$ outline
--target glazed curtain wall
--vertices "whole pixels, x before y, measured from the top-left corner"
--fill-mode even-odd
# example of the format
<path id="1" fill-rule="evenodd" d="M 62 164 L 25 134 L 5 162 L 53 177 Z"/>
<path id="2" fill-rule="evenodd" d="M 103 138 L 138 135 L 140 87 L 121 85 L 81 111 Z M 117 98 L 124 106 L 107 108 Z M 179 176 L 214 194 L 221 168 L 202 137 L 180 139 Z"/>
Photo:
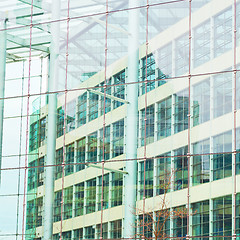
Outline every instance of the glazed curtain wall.
<path id="1" fill-rule="evenodd" d="M 140 0 L 135 7 L 129 7 L 127 0 L 110 1 L 106 0 L 79 2 L 74 0 L 62 1 L 58 18 L 53 20 L 54 1 L 1 1 L 0 49 L 2 57 L 7 54 L 1 66 L 1 82 L 6 88 L 0 100 L 4 105 L 3 114 L 0 201 L 0 239 L 43 239 L 47 201 L 45 197 L 49 189 L 45 186 L 48 178 L 47 169 L 53 170 L 52 210 L 52 239 L 117 239 L 126 237 L 124 226 L 125 216 L 124 207 L 127 203 L 126 188 L 126 161 L 138 162 L 135 169 L 137 175 L 132 194 L 136 195 L 136 205 L 131 212 L 136 217 L 130 228 L 134 229 L 132 238 L 139 239 L 163 238 L 202 239 L 232 239 L 239 237 L 240 231 L 239 225 L 240 135 L 239 113 L 240 105 L 239 45 L 240 39 L 240 3 L 236 0 L 217 1 L 213 0 Z M 137 84 L 137 115 L 135 124 L 137 128 L 137 158 L 128 160 L 126 143 L 129 133 L 126 129 L 129 103 L 128 86 Z M 138 32 L 138 77 L 130 85 L 128 80 L 130 51 L 128 39 L 134 34 L 129 31 L 129 14 L 138 9 L 139 20 L 136 28 Z M 57 104 L 55 108 L 56 146 L 52 151 L 54 158 L 53 164 L 47 164 L 51 129 L 49 107 L 53 96 L 57 96 Z M 52 72 L 56 74 L 54 88 L 50 87 Z M 59 26 L 59 38 L 54 39 L 56 27 Z M 3 41 L 6 36 L 6 48 Z"/>

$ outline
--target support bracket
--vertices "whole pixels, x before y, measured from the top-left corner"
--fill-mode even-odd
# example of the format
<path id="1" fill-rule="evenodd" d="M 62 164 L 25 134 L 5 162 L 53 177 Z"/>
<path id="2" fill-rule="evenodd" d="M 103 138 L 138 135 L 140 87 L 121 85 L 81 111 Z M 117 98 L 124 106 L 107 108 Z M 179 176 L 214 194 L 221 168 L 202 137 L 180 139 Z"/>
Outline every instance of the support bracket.
<path id="1" fill-rule="evenodd" d="M 127 100 L 116 97 L 108 94 L 104 94 L 105 93 L 97 91 L 95 90 L 90 89 L 86 90 L 88 91 L 95 94 L 102 96 L 104 96 L 105 95 L 107 99 L 108 98 L 119 102 L 126 103 L 128 104 L 129 102 Z"/>
<path id="2" fill-rule="evenodd" d="M 109 171 L 119 173 L 125 175 L 123 174 L 128 174 L 128 172 L 120 170 L 103 167 L 105 168 L 103 169 Z M 93 164 L 86 163 L 88 164 L 85 164 L 89 167 L 98 168 L 98 169 L 102 169 L 102 166 L 97 165 Z"/>

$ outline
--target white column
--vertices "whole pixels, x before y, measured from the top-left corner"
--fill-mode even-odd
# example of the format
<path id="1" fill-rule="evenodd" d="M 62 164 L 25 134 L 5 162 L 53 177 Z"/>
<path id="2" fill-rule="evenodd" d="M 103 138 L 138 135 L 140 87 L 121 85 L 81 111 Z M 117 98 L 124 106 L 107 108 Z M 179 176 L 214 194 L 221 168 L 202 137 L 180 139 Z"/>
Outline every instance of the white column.
<path id="1" fill-rule="evenodd" d="M 60 27 L 60 22 L 56 20 L 60 19 L 60 0 L 52 0 L 52 15 L 51 32 L 52 38 L 50 50 L 50 74 L 48 86 L 48 92 L 52 92 L 56 91 L 57 87 L 59 67 L 59 49 Z M 54 167 L 45 167 L 45 191 L 44 220 L 43 224 L 44 228 L 44 235 L 43 239 L 48 240 L 52 239 L 53 227 L 53 214 L 54 192 Z M 57 96 L 55 93 L 49 95 L 48 112 L 48 121 L 47 144 L 47 150 L 46 165 L 55 165 L 56 137 L 56 131 L 57 109 Z"/>
<path id="2" fill-rule="evenodd" d="M 129 173 L 124 176 L 125 198 L 125 202 L 124 229 L 124 237 L 129 238 L 134 237 L 135 233 L 135 223 L 136 215 L 135 217 L 136 203 L 136 192 L 137 170 L 137 160 L 131 161 L 126 161 L 126 171 Z M 128 72 L 127 83 L 138 82 L 138 68 L 139 54 L 138 50 L 139 40 L 139 9 L 134 9 L 134 7 L 137 7 L 139 2 L 138 0 L 129 0 L 129 8 L 133 8 L 128 12 L 129 16 L 129 26 L 128 30 L 129 34 L 128 45 Z M 138 84 L 130 84 L 126 86 L 127 94 L 127 101 L 129 102 L 127 108 L 127 115 L 125 124 L 126 126 L 126 159 L 137 159 L 137 136 L 138 98 Z"/>

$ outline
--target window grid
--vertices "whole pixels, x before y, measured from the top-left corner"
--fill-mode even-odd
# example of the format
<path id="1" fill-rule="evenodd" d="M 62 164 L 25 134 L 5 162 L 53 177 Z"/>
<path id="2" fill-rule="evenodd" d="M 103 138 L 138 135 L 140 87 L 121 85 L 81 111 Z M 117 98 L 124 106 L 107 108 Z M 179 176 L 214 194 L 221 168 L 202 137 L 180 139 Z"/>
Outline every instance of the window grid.
<path id="1" fill-rule="evenodd" d="M 90 213 L 95 212 L 96 202 L 96 179 L 93 179 L 86 182 L 86 191 L 85 189 L 86 195 L 86 207 L 85 205 L 86 210 L 86 214 Z"/>
<path id="2" fill-rule="evenodd" d="M 210 156 L 208 155 L 204 155 L 210 153 L 210 141 L 208 140 L 204 140 L 206 141 L 203 141 L 193 144 L 193 154 L 200 154 L 198 155 L 193 156 L 193 164 L 192 169 L 193 167 L 192 185 L 195 185 L 208 182 L 210 181 Z"/>
<path id="3" fill-rule="evenodd" d="M 230 236 L 232 234 L 231 230 L 232 222 L 232 196 L 224 196 L 226 197 L 221 197 L 213 200 L 213 236 Z M 226 238 L 226 237 L 224 239 L 230 240 L 232 238 L 230 237 Z M 215 239 L 219 240 L 223 237 L 218 237 Z"/>
<path id="4" fill-rule="evenodd" d="M 112 173 L 112 180 L 111 197 L 111 207 L 113 207 L 118 206 L 122 204 L 123 182 L 123 177 L 121 173 Z"/>
<path id="5" fill-rule="evenodd" d="M 98 134 L 99 133 L 95 132 L 89 135 L 88 136 L 87 157 L 87 161 L 90 162 L 97 162 L 97 154 L 98 140 L 97 138 Z"/>
<path id="6" fill-rule="evenodd" d="M 195 240 L 206 240 L 210 239 L 207 236 L 209 236 L 209 222 L 210 224 L 209 215 L 209 202 L 207 199 L 206 201 L 195 203 L 192 206 L 193 211 L 192 220 L 192 226 L 193 236 L 203 236 L 199 238 L 192 238 Z M 204 236 L 206 236 L 205 239 Z"/>
<path id="7" fill-rule="evenodd" d="M 86 139 L 85 137 L 77 141 L 77 148 L 76 152 L 77 150 L 76 156 L 77 154 L 76 162 L 79 163 L 83 163 L 81 164 L 77 164 L 76 167 L 76 171 L 80 171 L 84 169 L 85 169 L 85 164 L 84 164 L 86 161 Z"/>
<path id="8" fill-rule="evenodd" d="M 177 190 L 178 190 L 189 187 L 188 186 L 188 159 L 187 154 L 188 148 L 189 147 L 185 146 L 174 151 L 174 155 L 178 157 L 175 157 L 174 160 L 174 168 L 175 174 L 174 185 L 174 189 Z"/>
<path id="9" fill-rule="evenodd" d="M 155 134 L 154 127 L 154 121 L 155 123 L 154 117 L 155 119 L 154 113 L 154 109 L 155 109 L 154 105 L 152 105 L 146 108 L 146 125 L 145 124 L 145 109 L 141 110 L 141 146 L 144 146 L 146 139 L 146 144 L 152 143 L 154 140 L 154 132 Z M 145 126 L 146 127 L 146 131 L 145 130 Z M 146 137 L 145 135 L 145 131 L 146 133 Z"/>
<path id="10" fill-rule="evenodd" d="M 63 217 L 64 221 L 66 219 L 72 218 L 73 201 L 73 186 L 65 189 L 64 190 L 64 202 Z"/>
<path id="11" fill-rule="evenodd" d="M 83 215 L 84 211 L 84 182 L 80 183 L 76 185 L 75 186 L 75 194 L 74 192 L 75 196 L 75 217 L 78 216 Z"/>
<path id="12" fill-rule="evenodd" d="M 224 133 L 214 137 L 213 140 L 213 150 L 215 154 L 212 156 L 213 166 L 213 180 L 215 180 L 231 176 L 232 174 L 232 154 L 227 154 L 223 152 L 231 152 L 232 150 L 232 135 L 231 131 Z"/>
<path id="13" fill-rule="evenodd" d="M 97 199 L 98 211 L 100 211 L 102 206 L 103 208 L 103 210 L 108 208 L 109 206 L 109 174 L 105 174 L 107 175 L 104 175 L 103 180 L 103 193 L 102 190 L 102 177 L 101 175 L 98 179 L 98 197 Z M 103 194 L 103 202 L 101 206 L 101 200 Z"/>
<path id="14" fill-rule="evenodd" d="M 196 126 L 209 120 L 210 120 L 210 79 L 208 79 L 206 80 L 193 86 L 193 107 L 192 105 L 193 111 L 193 126 Z"/>
<path id="15" fill-rule="evenodd" d="M 118 156 L 124 153 L 124 121 L 123 119 L 117 122 L 113 123 L 113 132 L 112 149 L 112 156 L 113 158 Z"/>
<path id="16" fill-rule="evenodd" d="M 183 90 L 185 91 L 180 92 L 175 95 L 174 112 L 174 133 L 178 133 L 179 132 L 187 129 L 188 127 L 188 107 L 189 101 L 188 90 Z"/>
<path id="17" fill-rule="evenodd" d="M 155 73 L 155 59 L 153 54 L 150 54 L 147 58 L 147 67 L 146 64 L 146 58 L 145 56 L 142 60 L 142 67 L 141 71 L 142 77 L 141 81 L 143 82 L 142 85 L 142 94 L 146 94 L 144 93 L 147 92 L 148 92 L 154 89 L 155 87 L 155 81 L 151 81 L 157 79 L 156 78 Z M 147 91 L 146 91 L 146 87 L 145 82 L 146 80 L 151 82 L 148 82 L 147 85 Z M 147 77 L 146 74 L 146 66 L 147 68 Z"/>
<path id="18" fill-rule="evenodd" d="M 145 198 L 148 198 L 153 197 L 153 173 L 154 163 L 153 159 L 148 159 L 146 160 L 145 169 L 145 189 L 144 186 L 144 162 L 141 162 L 140 165 L 140 199 L 143 199 L 144 193 L 145 191 Z"/>
<path id="19" fill-rule="evenodd" d="M 86 124 L 87 118 L 87 93 L 86 93 L 82 94 L 82 95 L 78 97 L 78 104 L 77 109 L 78 107 L 77 118 L 77 126 L 79 127 L 85 124 Z"/>
<path id="20" fill-rule="evenodd" d="M 162 101 L 157 104 L 157 139 L 159 140 L 165 137 L 167 137 L 171 135 L 172 116 L 172 100 L 171 95 L 170 97 Z"/>
<path id="21" fill-rule="evenodd" d="M 120 220 L 122 219 L 111 222 L 110 238 L 111 237 L 113 239 L 118 239 L 122 237 L 122 220 Z"/>

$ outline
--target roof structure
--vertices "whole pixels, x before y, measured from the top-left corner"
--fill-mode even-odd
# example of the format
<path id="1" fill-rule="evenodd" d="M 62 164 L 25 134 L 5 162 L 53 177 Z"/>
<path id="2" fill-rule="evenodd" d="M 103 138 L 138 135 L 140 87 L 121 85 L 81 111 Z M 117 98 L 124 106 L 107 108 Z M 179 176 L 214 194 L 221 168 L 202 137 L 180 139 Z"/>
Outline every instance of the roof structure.
<path id="1" fill-rule="evenodd" d="M 61 69 L 65 70 L 66 62 L 66 46 L 68 43 L 68 52 L 69 56 L 68 63 L 68 75 L 78 82 L 86 80 L 86 74 L 98 72 L 104 68 L 105 50 L 105 39 L 107 39 L 107 45 L 108 52 L 107 59 L 107 65 L 109 65 L 127 54 L 129 32 L 128 31 L 128 0 L 112 0 L 108 1 L 108 9 L 106 9 L 106 0 L 89 0 L 85 1 L 71 0 L 69 10 L 69 33 L 67 34 L 68 6 L 68 1 L 61 0 L 61 16 L 59 20 L 61 24 L 60 45 L 60 63 Z M 45 56 L 49 54 L 49 50 L 51 39 L 51 0 L 12 0 L 9 4 L 9 0 L 4 0 L 0 2 L 0 18 L 7 18 L 7 62 L 18 61 L 29 57 L 30 40 L 31 38 L 31 56 Z M 188 15 L 188 1 L 183 0 L 173 1 L 161 0 L 163 1 L 151 0 L 149 3 L 149 21 L 148 38 L 150 39 Z M 146 0 L 141 0 L 139 4 L 140 12 L 140 31 L 139 45 L 146 41 Z M 192 6 L 193 11 L 210 1 L 208 0 L 194 0 Z M 106 15 L 107 17 L 107 38 L 106 37 Z"/>

